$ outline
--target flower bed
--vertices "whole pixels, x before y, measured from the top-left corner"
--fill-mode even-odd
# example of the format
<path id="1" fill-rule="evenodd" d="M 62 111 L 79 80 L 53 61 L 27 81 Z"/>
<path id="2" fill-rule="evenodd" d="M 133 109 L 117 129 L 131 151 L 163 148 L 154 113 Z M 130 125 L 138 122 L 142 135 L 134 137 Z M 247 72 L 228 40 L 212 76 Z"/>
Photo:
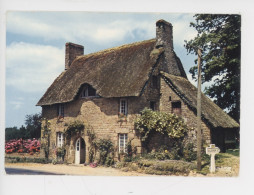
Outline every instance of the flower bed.
<path id="1" fill-rule="evenodd" d="M 15 140 L 17 139 L 7 141 L 5 144 L 5 153 L 7 154 L 16 153 L 30 153 L 28 154 L 33 155 L 35 153 L 39 153 L 40 151 L 41 144 L 40 141 L 34 138 L 31 140 L 32 139 L 25 140 L 21 139 Z"/>

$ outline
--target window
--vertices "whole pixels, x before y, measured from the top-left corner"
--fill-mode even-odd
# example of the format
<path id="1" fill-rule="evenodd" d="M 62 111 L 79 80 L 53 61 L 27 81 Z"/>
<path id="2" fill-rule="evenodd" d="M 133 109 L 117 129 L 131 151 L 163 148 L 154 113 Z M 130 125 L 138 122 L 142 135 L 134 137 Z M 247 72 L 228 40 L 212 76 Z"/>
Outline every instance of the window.
<path id="1" fill-rule="evenodd" d="M 156 88 L 154 89 L 158 88 L 158 80 L 157 76 L 152 76 L 152 84 L 151 82 L 152 88 Z"/>
<path id="2" fill-rule="evenodd" d="M 154 101 L 150 101 L 150 110 L 151 108 L 154 112 L 155 108 L 155 102 Z"/>
<path id="3" fill-rule="evenodd" d="M 120 112 L 119 110 L 120 114 L 127 115 L 127 100 L 125 99 L 121 99 L 120 102 Z"/>
<path id="4" fill-rule="evenodd" d="M 58 117 L 59 117 L 63 118 L 64 116 L 64 104 L 59 104 L 58 107 Z"/>
<path id="5" fill-rule="evenodd" d="M 92 87 L 89 85 L 85 85 L 85 86 L 82 92 L 81 97 L 92 97 L 96 96 L 96 90 Z"/>
<path id="6" fill-rule="evenodd" d="M 126 153 L 127 151 L 127 143 L 128 135 L 126 134 L 119 134 L 119 152 L 123 152 Z"/>
<path id="7" fill-rule="evenodd" d="M 61 132 L 57 132 L 57 147 L 62 147 L 64 143 L 64 134 Z"/>
<path id="8" fill-rule="evenodd" d="M 177 115 L 181 115 L 181 102 L 179 101 L 174 101 L 176 102 L 172 102 L 172 113 L 176 114 Z"/>

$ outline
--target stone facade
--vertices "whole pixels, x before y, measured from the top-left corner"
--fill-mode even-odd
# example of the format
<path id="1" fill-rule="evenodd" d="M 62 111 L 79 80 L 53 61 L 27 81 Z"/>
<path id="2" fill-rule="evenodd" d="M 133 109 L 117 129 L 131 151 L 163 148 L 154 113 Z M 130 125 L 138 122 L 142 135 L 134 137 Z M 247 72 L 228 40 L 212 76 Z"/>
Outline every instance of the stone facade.
<path id="1" fill-rule="evenodd" d="M 50 147 L 50 158 L 56 158 L 55 151 L 57 147 L 57 132 L 63 132 L 67 129 L 67 124 L 75 120 L 82 121 L 85 125 L 85 130 L 83 134 L 73 136 L 67 144 L 66 149 L 67 152 L 65 157 L 69 163 L 74 163 L 75 159 L 75 146 L 76 140 L 80 137 L 85 141 L 86 151 L 85 149 L 86 162 L 88 162 L 88 151 L 90 146 L 89 139 L 88 134 L 87 136 L 86 125 L 92 128 L 98 139 L 110 139 L 113 143 L 115 147 L 116 154 L 115 158 L 118 159 L 118 147 L 119 143 L 118 138 L 119 134 L 128 134 L 128 140 L 132 140 L 132 144 L 136 146 L 137 150 L 137 153 L 141 153 L 141 143 L 139 138 L 135 135 L 134 126 L 134 120 L 139 112 L 144 108 L 150 106 L 149 95 L 149 91 L 147 88 L 144 93 L 141 97 L 128 97 L 122 98 L 127 100 L 128 104 L 128 111 L 127 120 L 121 121 L 118 116 L 120 103 L 120 98 L 111 98 L 89 97 L 86 98 L 78 97 L 75 101 L 64 104 L 64 118 L 58 119 L 57 111 L 58 109 L 58 105 L 47 106 L 43 106 L 43 110 L 42 115 L 48 119 L 51 124 Z"/>
<path id="2" fill-rule="evenodd" d="M 195 130 L 197 126 L 197 118 L 195 114 L 182 100 L 168 85 L 163 78 L 160 79 L 161 87 L 160 110 L 162 112 L 172 112 L 172 103 L 175 102 L 180 102 L 181 104 L 181 115 L 180 115 L 188 126 L 190 130 L 188 133 L 188 138 L 191 139 L 196 140 L 196 132 Z M 210 144 L 211 140 L 210 129 L 207 125 L 207 124 L 202 121 L 201 124 L 201 129 L 203 137 L 202 139 L 203 139 L 205 144 Z M 193 141 L 194 145 L 195 145 L 196 141 Z"/>
<path id="3" fill-rule="evenodd" d="M 85 125 L 85 130 L 83 133 L 72 136 L 70 140 L 66 142 L 66 153 L 65 158 L 68 163 L 75 163 L 75 143 L 78 138 L 83 138 L 85 145 L 85 162 L 89 162 L 89 146 L 90 148 L 89 138 L 87 134 L 87 127 L 92 128 L 98 139 L 110 139 L 115 147 L 115 160 L 119 159 L 119 154 L 118 150 L 119 144 L 119 134 L 128 134 L 128 140 L 132 140 L 131 144 L 137 148 L 137 153 L 142 153 L 142 145 L 140 140 L 134 129 L 134 121 L 138 114 L 146 107 L 150 107 L 152 102 L 154 102 L 154 109 L 159 111 L 172 113 L 172 102 L 177 101 L 181 101 L 181 116 L 190 128 L 188 135 L 188 139 L 192 140 L 195 144 L 196 134 L 195 130 L 196 122 L 196 116 L 180 98 L 167 84 L 161 76 L 153 76 L 149 81 L 143 93 L 140 97 L 125 97 L 128 103 L 128 111 L 127 120 L 121 121 L 118 116 L 120 103 L 120 98 L 83 97 L 79 96 L 76 100 L 64 104 L 64 118 L 59 119 L 57 113 L 58 105 L 47 106 L 43 106 L 43 117 L 46 117 L 51 123 L 50 148 L 50 158 L 56 158 L 55 151 L 57 147 L 57 133 L 65 131 L 69 123 L 76 120 L 82 121 Z M 169 140 L 162 136 L 155 135 L 151 141 L 153 146 L 151 150 L 156 148 Z M 208 145 L 210 142 L 210 131 L 206 124 L 202 122 L 203 139 L 204 139 Z"/>

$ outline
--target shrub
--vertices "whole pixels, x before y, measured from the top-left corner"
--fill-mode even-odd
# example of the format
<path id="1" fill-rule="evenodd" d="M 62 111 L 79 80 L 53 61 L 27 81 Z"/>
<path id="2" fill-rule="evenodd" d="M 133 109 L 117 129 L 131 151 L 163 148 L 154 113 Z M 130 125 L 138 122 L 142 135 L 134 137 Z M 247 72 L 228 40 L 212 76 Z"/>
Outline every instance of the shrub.
<path id="1" fill-rule="evenodd" d="M 183 156 L 184 160 L 188 161 L 186 162 L 192 162 L 190 161 L 196 160 L 197 156 L 197 155 L 196 151 L 193 151 L 194 146 L 193 145 L 192 143 L 188 143 L 184 149 L 183 150 Z"/>
<path id="2" fill-rule="evenodd" d="M 100 139 L 100 140 L 96 142 L 96 147 L 98 148 L 100 156 L 99 159 L 99 163 L 102 165 L 106 165 L 106 159 L 107 161 L 107 165 L 112 165 L 114 161 L 113 162 L 113 158 L 109 156 L 113 151 L 113 144 L 111 140 L 107 139 Z"/>
<path id="3" fill-rule="evenodd" d="M 42 158 L 38 158 L 22 157 L 5 157 L 6 162 L 17 163 L 40 163 L 45 164 L 51 162 L 47 160 L 48 159 Z"/>
<path id="4" fill-rule="evenodd" d="M 85 126 L 82 121 L 76 120 L 68 124 L 65 124 L 68 126 L 66 130 L 65 131 L 65 135 L 66 133 L 67 137 L 71 135 L 73 133 L 79 133 L 84 130 Z"/>
<path id="5" fill-rule="evenodd" d="M 169 175 L 167 174 L 187 174 L 192 170 L 196 168 L 196 165 L 193 163 L 186 162 L 182 161 L 170 160 L 159 161 L 151 160 L 142 160 L 137 163 L 137 164 L 141 170 L 148 174 Z"/>
<path id="6" fill-rule="evenodd" d="M 156 111 L 153 111 L 150 109 L 145 108 L 141 113 L 141 116 L 140 116 L 136 119 L 134 123 L 136 130 L 140 133 L 142 141 L 146 141 L 150 134 L 150 132 L 155 131 L 168 136 L 173 139 L 178 139 L 184 137 L 187 131 L 187 126 L 181 118 L 174 114 L 165 113 Z"/>
<path id="7" fill-rule="evenodd" d="M 107 156 L 105 161 L 105 165 L 108 166 L 110 166 L 114 164 L 114 159 L 112 157 L 108 156 Z"/>
<path id="8" fill-rule="evenodd" d="M 27 152 L 31 153 L 31 155 L 36 152 L 40 152 L 40 149 L 41 145 L 40 141 L 34 138 L 31 140 L 32 139 L 25 140 L 21 139 L 15 140 L 17 139 L 11 140 L 9 140 L 9 141 L 5 143 L 5 152 L 8 154 L 16 152 L 20 153 L 24 153 Z"/>

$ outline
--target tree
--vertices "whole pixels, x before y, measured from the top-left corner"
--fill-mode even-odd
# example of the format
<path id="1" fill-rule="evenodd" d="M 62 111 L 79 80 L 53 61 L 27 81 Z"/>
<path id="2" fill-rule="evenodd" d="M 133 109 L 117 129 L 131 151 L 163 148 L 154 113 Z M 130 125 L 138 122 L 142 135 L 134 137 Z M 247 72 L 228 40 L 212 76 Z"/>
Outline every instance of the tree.
<path id="1" fill-rule="evenodd" d="M 26 125 L 26 131 L 30 133 L 29 138 L 40 138 L 41 134 L 41 118 L 42 118 L 40 113 L 38 114 L 36 114 L 26 115 L 25 123 Z"/>
<path id="2" fill-rule="evenodd" d="M 16 127 L 9 127 L 5 129 L 5 140 L 7 141 L 13 139 L 18 139 L 22 138 L 23 139 L 40 138 L 41 134 L 41 113 L 37 114 L 26 115 L 25 124 L 26 125 L 24 128 L 23 124 L 19 129 Z"/>
<path id="3" fill-rule="evenodd" d="M 20 135 L 20 133 L 17 127 L 8 127 L 10 128 L 6 128 L 5 131 L 5 140 L 8 141 L 14 139 L 18 139 Z"/>
<path id="4" fill-rule="evenodd" d="M 196 23 L 190 23 L 190 26 L 195 28 L 198 33 L 196 37 L 189 41 L 185 41 L 185 48 L 187 49 L 188 53 L 197 54 L 197 49 L 200 48 L 203 50 L 202 57 L 202 82 L 213 82 L 210 86 L 205 88 L 205 94 L 211 97 L 218 106 L 227 111 L 230 116 L 239 122 L 240 114 L 240 61 L 241 39 L 241 19 L 240 15 L 229 15 L 207 14 L 196 14 L 195 16 Z M 193 78 L 197 78 L 197 66 L 195 66 L 190 69 Z M 196 65 L 197 61 L 195 61 Z"/>

